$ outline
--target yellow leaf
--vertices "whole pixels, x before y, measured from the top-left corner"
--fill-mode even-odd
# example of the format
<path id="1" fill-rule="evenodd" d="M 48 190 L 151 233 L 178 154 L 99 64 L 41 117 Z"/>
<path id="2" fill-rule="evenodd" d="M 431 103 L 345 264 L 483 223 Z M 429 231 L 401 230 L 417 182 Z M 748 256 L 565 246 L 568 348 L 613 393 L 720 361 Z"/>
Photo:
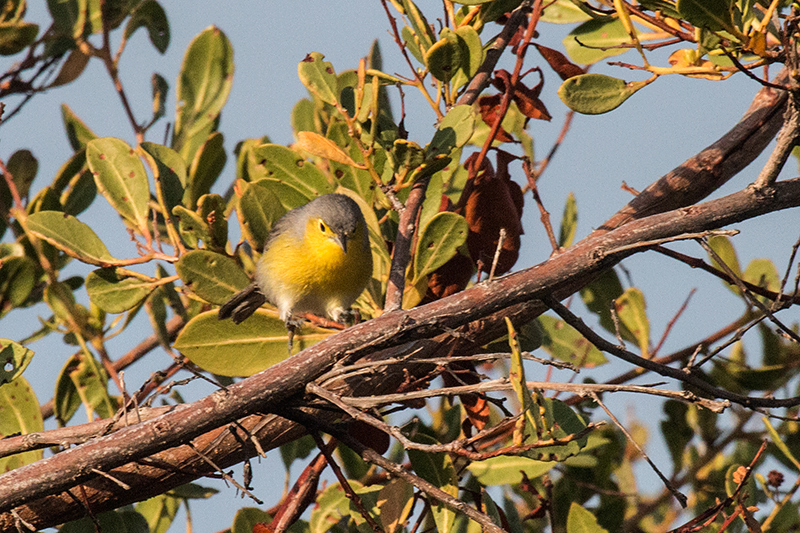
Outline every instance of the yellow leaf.
<path id="1" fill-rule="evenodd" d="M 313 132 L 305 131 L 297 132 L 297 142 L 294 146 L 316 156 L 325 158 L 346 165 L 362 168 L 362 166 L 353 161 L 337 144 L 323 136 Z"/>

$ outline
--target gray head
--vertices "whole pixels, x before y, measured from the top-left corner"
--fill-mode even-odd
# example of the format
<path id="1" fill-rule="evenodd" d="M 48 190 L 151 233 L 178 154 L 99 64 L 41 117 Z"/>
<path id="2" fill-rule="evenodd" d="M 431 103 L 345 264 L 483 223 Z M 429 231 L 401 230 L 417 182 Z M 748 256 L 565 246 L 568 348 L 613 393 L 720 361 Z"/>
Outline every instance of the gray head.
<path id="1" fill-rule="evenodd" d="M 308 217 L 318 217 L 324 221 L 332 231 L 338 235 L 349 237 L 354 233 L 358 224 L 364 220 L 363 215 L 358 205 L 354 200 L 347 196 L 342 194 L 333 193 L 321 196 L 313 200 L 302 208 L 304 213 Z"/>

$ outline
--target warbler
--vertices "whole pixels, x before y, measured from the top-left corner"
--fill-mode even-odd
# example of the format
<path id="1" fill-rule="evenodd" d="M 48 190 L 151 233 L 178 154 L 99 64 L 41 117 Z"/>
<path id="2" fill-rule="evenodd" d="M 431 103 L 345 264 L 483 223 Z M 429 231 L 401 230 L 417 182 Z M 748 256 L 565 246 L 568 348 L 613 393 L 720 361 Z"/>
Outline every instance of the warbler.
<path id="1" fill-rule="evenodd" d="M 253 283 L 229 299 L 219 310 L 218 319 L 231 318 L 238 325 L 268 300 L 275 305 L 289 332 L 289 347 L 291 351 L 293 335 L 297 325 L 292 319 L 293 314 L 306 312 L 326 316 L 338 322 L 347 314 L 351 305 L 363 291 L 372 274 L 372 258 L 366 222 L 358 204 L 347 195 L 332 193 L 318 197 L 307 204 L 289 211 L 275 223 L 266 241 L 263 253 L 257 265 Z"/>

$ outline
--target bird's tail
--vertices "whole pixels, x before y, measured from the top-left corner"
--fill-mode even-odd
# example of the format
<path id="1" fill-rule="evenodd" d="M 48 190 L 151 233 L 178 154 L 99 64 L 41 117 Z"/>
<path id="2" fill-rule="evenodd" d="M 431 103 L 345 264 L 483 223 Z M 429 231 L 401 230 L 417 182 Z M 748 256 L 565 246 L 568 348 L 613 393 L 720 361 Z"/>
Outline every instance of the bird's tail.
<path id="1" fill-rule="evenodd" d="M 266 297 L 261 291 L 256 283 L 252 283 L 243 290 L 236 294 L 220 307 L 218 313 L 219 320 L 230 318 L 237 324 L 241 323 L 250 316 L 262 305 L 266 302 Z"/>

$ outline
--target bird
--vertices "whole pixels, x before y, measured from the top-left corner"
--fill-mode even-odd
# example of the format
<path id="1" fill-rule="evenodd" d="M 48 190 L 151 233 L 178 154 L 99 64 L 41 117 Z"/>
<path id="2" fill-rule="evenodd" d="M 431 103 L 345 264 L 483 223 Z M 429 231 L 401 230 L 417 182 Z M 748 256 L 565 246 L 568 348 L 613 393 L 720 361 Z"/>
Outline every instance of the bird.
<path id="1" fill-rule="evenodd" d="M 217 313 L 220 320 L 230 318 L 238 325 L 268 301 L 276 306 L 288 330 L 290 352 L 294 333 L 298 325 L 291 317 L 300 313 L 309 313 L 328 317 L 338 322 L 348 315 L 350 306 L 364 290 L 372 274 L 372 258 L 367 226 L 361 209 L 353 199 L 343 194 L 329 193 L 318 197 L 306 204 L 288 211 L 274 225 L 267 238 L 262 255 L 257 264 L 253 282 L 222 305 Z"/>

